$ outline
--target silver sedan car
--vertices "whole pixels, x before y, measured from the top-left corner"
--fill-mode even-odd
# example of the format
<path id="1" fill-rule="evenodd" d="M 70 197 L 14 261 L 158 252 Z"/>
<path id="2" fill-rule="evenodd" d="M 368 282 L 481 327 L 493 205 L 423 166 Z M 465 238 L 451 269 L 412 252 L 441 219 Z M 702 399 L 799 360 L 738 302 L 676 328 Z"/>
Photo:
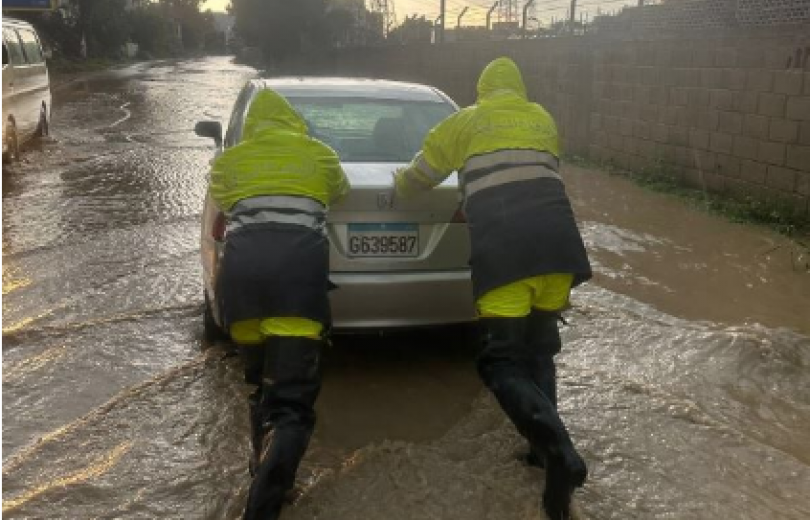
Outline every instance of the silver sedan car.
<path id="1" fill-rule="evenodd" d="M 195 130 L 201 136 L 214 138 L 220 150 L 240 143 L 246 113 L 257 92 L 268 87 L 284 95 L 305 119 L 312 136 L 331 146 L 338 154 L 352 187 L 345 200 L 330 209 L 328 228 L 330 243 L 330 280 L 339 287 L 330 293 L 334 324 L 337 331 L 418 327 L 472 322 L 474 313 L 469 267 L 469 238 L 460 203 L 455 174 L 431 192 L 407 199 L 392 197 L 392 172 L 407 164 L 420 147 L 426 134 L 434 125 L 459 108 L 448 96 L 433 87 L 401 82 L 347 78 L 281 78 L 249 81 L 237 97 L 223 141 L 221 124 L 213 121 L 199 122 Z M 217 272 L 223 248 L 225 217 L 209 194 L 205 201 L 202 225 L 201 247 L 206 307 L 206 332 L 217 332 L 222 323 L 215 293 Z"/>

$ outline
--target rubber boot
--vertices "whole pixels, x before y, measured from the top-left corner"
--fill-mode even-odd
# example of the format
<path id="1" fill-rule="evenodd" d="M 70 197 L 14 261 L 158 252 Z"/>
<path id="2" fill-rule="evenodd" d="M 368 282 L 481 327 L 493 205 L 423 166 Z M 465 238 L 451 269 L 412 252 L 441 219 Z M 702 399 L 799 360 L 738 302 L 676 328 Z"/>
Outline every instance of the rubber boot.
<path id="1" fill-rule="evenodd" d="M 586 465 L 575 449 L 567 431 L 550 399 L 542 392 L 535 381 L 531 362 L 533 355 L 526 343 L 527 318 L 488 318 L 480 320 L 484 329 L 483 348 L 478 359 L 478 370 L 483 381 L 493 393 L 504 411 L 535 451 L 544 451 L 546 455 L 546 485 L 543 496 L 544 510 L 551 520 L 570 519 L 570 501 L 573 491 L 584 484 L 587 477 Z"/>
<path id="2" fill-rule="evenodd" d="M 533 377 L 535 382 L 556 409 L 557 403 L 556 365 L 553 357 L 561 351 L 561 343 L 558 326 L 559 317 L 557 313 L 541 311 L 533 309 L 528 317 L 526 341 L 533 358 Z M 530 448 L 524 459 L 527 464 L 531 466 L 543 468 L 545 456 L 542 450 L 536 451 Z"/>
<path id="3" fill-rule="evenodd" d="M 244 520 L 277 520 L 287 495 L 294 486 L 296 472 L 309 444 L 315 422 L 314 406 L 320 390 L 320 360 L 322 341 L 298 337 L 272 337 L 266 343 L 265 362 L 258 415 L 261 420 L 262 439 L 257 468 L 249 491 Z"/>

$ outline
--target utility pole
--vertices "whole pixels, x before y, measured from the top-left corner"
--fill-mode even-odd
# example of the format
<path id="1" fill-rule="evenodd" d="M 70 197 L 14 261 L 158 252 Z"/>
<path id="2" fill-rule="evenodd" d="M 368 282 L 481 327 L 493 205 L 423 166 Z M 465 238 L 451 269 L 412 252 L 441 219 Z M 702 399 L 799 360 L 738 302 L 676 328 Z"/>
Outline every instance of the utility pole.
<path id="1" fill-rule="evenodd" d="M 486 25 L 487 31 L 490 31 L 491 27 L 491 16 L 494 10 L 496 9 L 500 2 L 500 0 L 497 0 L 492 6 L 487 13 L 486 20 Z"/>
<path id="2" fill-rule="evenodd" d="M 527 26 L 528 16 L 527 14 L 529 9 L 534 2 L 534 0 L 528 0 L 523 8 L 522 19 L 522 37 L 525 39 L 527 36 Z M 571 1 L 577 1 L 573 0 Z"/>
<path id="3" fill-rule="evenodd" d="M 442 43 L 445 41 L 445 34 L 446 4 L 446 0 L 440 0 L 440 13 L 439 17 L 441 21 L 439 28 L 439 37 L 437 40 Z"/>
<path id="4" fill-rule="evenodd" d="M 570 15 L 569 21 L 570 29 L 570 33 L 574 35 L 574 27 L 576 20 L 576 14 L 577 0 L 571 0 Z"/>

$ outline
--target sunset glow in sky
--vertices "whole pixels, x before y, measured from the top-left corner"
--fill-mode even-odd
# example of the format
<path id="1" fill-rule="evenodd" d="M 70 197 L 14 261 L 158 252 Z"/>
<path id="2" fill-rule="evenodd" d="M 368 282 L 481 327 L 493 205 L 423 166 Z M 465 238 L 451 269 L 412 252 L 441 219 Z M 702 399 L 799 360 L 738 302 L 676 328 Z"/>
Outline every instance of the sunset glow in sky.
<path id="1" fill-rule="evenodd" d="M 454 26 L 460 13 L 465 6 L 469 8 L 463 19 L 463 25 L 483 25 L 488 10 L 496 0 L 446 0 L 448 22 L 446 26 Z M 392 0 L 397 17 L 397 21 L 401 22 L 407 16 L 415 14 L 426 15 L 430 20 L 438 16 L 440 0 Z M 610 11 L 617 10 L 626 5 L 637 5 L 638 0 L 581 0 L 579 12 L 586 13 L 589 19 L 596 15 L 600 6 L 604 9 Z M 548 22 L 553 17 L 558 19 L 564 17 L 570 5 L 570 0 L 545 0 L 537 3 L 537 18 Z M 206 0 L 203 5 L 203 9 L 209 9 L 224 12 L 231 0 Z M 493 15 L 494 21 L 497 15 Z"/>

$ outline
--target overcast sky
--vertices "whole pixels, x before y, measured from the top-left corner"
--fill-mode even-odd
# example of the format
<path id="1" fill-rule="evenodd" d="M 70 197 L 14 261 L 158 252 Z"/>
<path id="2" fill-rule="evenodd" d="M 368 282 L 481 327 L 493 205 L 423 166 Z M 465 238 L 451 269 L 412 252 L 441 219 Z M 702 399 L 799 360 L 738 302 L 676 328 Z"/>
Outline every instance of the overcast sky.
<path id="1" fill-rule="evenodd" d="M 495 0 L 446 0 L 448 16 L 447 26 L 454 26 L 460 13 L 465 6 L 470 7 L 463 18 L 463 25 L 483 25 L 487 10 L 491 7 Z M 401 23 L 405 16 L 414 14 L 425 15 L 429 18 L 435 18 L 439 11 L 439 0 L 393 0 L 397 17 L 397 21 Z M 538 19 L 548 21 L 553 17 L 558 18 L 565 17 L 570 4 L 570 0 L 535 0 L 537 15 Z M 579 0 L 579 11 L 592 17 L 596 14 L 599 7 L 607 11 L 617 10 L 626 5 L 637 5 L 639 0 Z M 230 0 L 206 0 L 203 9 L 211 9 L 215 11 L 224 11 Z M 497 15 L 493 15 L 493 20 L 497 20 Z"/>

